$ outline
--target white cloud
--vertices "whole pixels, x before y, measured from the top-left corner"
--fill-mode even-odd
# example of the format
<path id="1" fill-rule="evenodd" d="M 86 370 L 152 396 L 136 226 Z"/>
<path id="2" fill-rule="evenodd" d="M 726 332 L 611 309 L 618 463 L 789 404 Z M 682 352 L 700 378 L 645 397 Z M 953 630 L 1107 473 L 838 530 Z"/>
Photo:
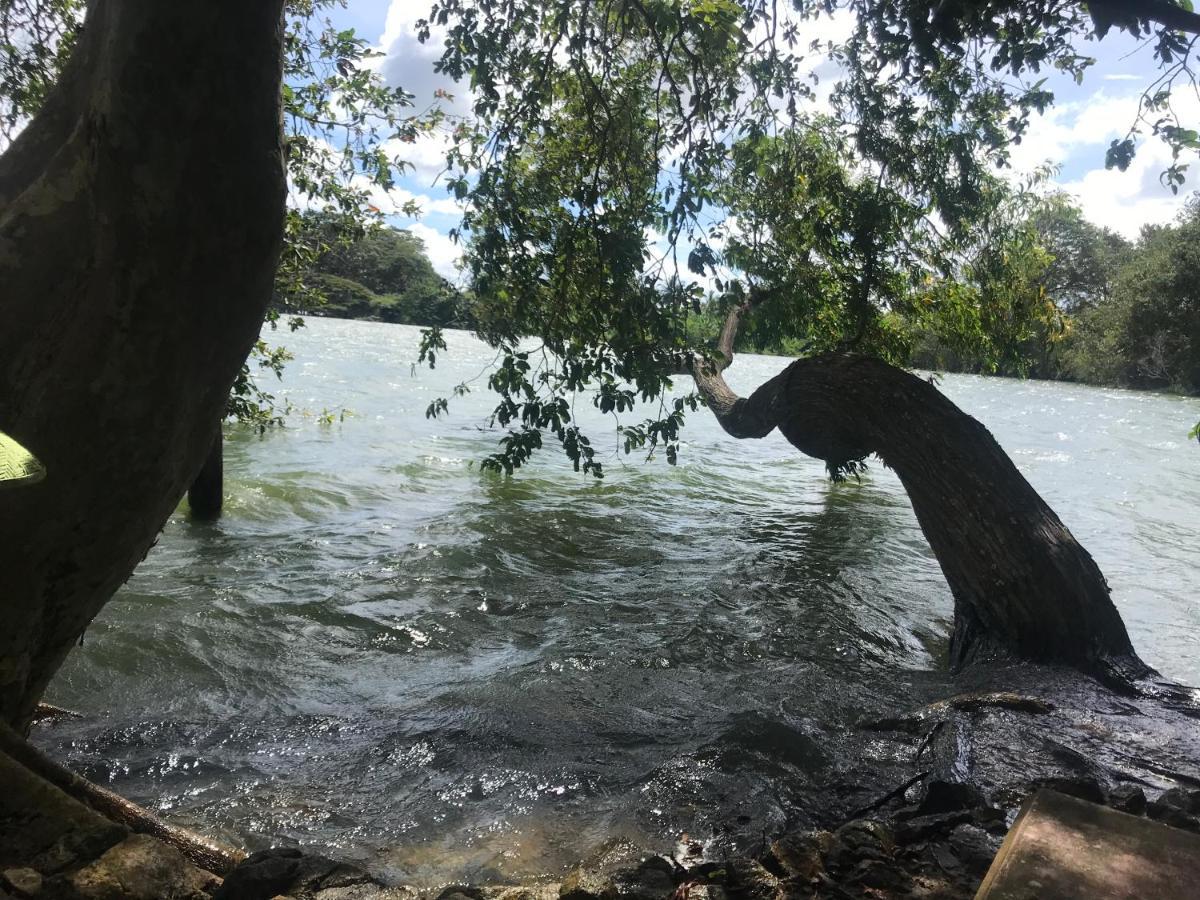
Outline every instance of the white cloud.
<path id="1" fill-rule="evenodd" d="M 398 86 L 414 95 L 416 108 L 421 110 L 437 103 L 450 114 L 464 115 L 468 113 L 470 104 L 466 87 L 435 71 L 435 63 L 442 55 L 446 37 L 446 28 L 433 26 L 429 40 L 422 42 L 417 38 L 417 22 L 428 15 L 431 5 L 430 0 L 391 0 L 377 48 L 385 55 L 377 64 L 380 74 L 389 85 Z M 452 99 L 437 96 L 439 91 L 449 95 Z"/>
<path id="2" fill-rule="evenodd" d="M 436 197 L 421 193 L 415 193 L 403 187 L 394 187 L 389 191 L 363 177 L 356 177 L 353 182 L 355 187 L 365 190 L 368 196 L 368 202 L 386 216 L 399 216 L 410 218 L 403 208 L 410 202 L 415 202 L 420 208 L 422 214 L 440 214 L 460 217 L 463 211 L 459 204 L 448 196 Z"/>
<path id="3" fill-rule="evenodd" d="M 1051 107 L 1045 114 L 1033 117 L 1021 143 L 1011 147 L 1010 162 L 1014 169 L 1020 172 L 1028 172 L 1046 163 L 1062 164 L 1075 148 L 1099 146 L 1124 135 L 1135 120 L 1138 107 L 1138 97 L 1134 95 L 1118 97 L 1111 97 L 1100 90 L 1085 102 L 1067 102 Z"/>
<path id="4" fill-rule="evenodd" d="M 416 223 L 405 229 L 422 240 L 427 254 L 435 270 L 444 277 L 452 281 L 460 281 L 459 263 L 462 257 L 462 247 L 454 242 L 446 235 L 422 223 Z"/>
<path id="5" fill-rule="evenodd" d="M 446 154 L 451 144 L 451 137 L 444 132 L 422 133 L 412 143 L 393 140 L 386 143 L 384 150 L 389 156 L 397 157 L 410 164 L 411 168 L 405 171 L 423 184 L 432 184 L 446 168 Z"/>
<path id="6" fill-rule="evenodd" d="M 1113 96 L 1101 89 L 1084 101 L 1062 103 L 1033 120 L 1022 144 L 1012 147 L 1011 163 L 1017 172 L 1027 172 L 1047 162 L 1061 166 L 1075 162 L 1071 168 L 1078 172 L 1080 162 L 1091 168 L 1058 184 L 1075 197 L 1088 219 L 1134 239 L 1144 224 L 1170 222 L 1181 207 L 1191 184 L 1186 184 L 1176 196 L 1158 181 L 1159 174 L 1171 164 L 1171 152 L 1163 141 L 1145 134 L 1150 129 L 1142 124 L 1137 153 L 1127 172 L 1103 168 L 1105 150 L 1113 139 L 1123 139 L 1137 120 L 1141 91 Z M 1180 91 L 1173 99 L 1176 112 L 1183 122 L 1200 120 L 1200 102 L 1194 95 Z"/>
<path id="7" fill-rule="evenodd" d="M 1080 205 L 1086 218 L 1096 224 L 1110 228 L 1130 238 L 1136 238 L 1143 225 L 1170 223 L 1186 201 L 1187 185 L 1175 196 L 1158 181 L 1158 176 L 1170 163 L 1170 153 L 1161 142 L 1155 141 L 1141 148 L 1127 171 L 1096 169 L 1088 172 L 1080 178 L 1062 185 L 1063 189 L 1074 196 Z"/>

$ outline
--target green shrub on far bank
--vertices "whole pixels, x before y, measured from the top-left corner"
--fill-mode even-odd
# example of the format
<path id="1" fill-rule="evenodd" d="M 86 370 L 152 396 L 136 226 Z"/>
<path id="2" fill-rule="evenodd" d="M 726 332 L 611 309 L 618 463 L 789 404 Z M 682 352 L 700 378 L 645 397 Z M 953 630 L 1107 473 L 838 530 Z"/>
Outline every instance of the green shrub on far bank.
<path id="1" fill-rule="evenodd" d="M 970 354 L 955 353 L 928 331 L 917 334 L 910 364 L 919 368 L 1029 376 L 1101 385 L 1164 390 L 1200 395 L 1200 195 L 1196 195 L 1173 224 L 1146 226 L 1133 244 L 1110 231 L 1088 223 L 1068 201 L 1057 197 L 1034 223 L 1051 260 L 1041 283 L 1047 296 L 1063 314 L 1062 331 L 1046 329 L 1021 341 L 1015 363 L 992 369 Z"/>
<path id="2" fill-rule="evenodd" d="M 292 297 L 292 306 L 304 314 L 343 318 L 364 319 L 409 325 L 474 328 L 474 320 L 466 295 L 435 271 L 419 238 L 409 232 L 386 226 L 373 227 L 352 239 L 337 239 L 321 214 L 312 214 L 308 223 L 314 241 L 324 248 L 316 258 L 307 277 L 309 290 L 301 300 Z"/>

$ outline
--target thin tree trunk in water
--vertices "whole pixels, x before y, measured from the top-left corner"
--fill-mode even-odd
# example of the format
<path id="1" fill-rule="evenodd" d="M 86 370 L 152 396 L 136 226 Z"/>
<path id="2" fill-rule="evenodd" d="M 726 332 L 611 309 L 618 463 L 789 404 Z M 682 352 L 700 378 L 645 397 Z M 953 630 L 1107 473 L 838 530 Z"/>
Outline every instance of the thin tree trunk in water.
<path id="1" fill-rule="evenodd" d="M 720 373 L 730 363 L 738 321 L 750 308 L 749 302 L 730 314 L 719 344 L 724 360 L 715 364 L 697 360 L 687 367 L 723 428 L 736 438 L 762 437 L 776 428 L 803 453 L 824 460 L 832 468 L 876 453 L 898 475 L 908 493 L 920 525 L 944 573 L 955 600 L 954 629 L 949 649 L 955 668 L 979 659 L 1001 656 L 1072 665 L 1111 683 L 1124 685 L 1153 673 L 1136 655 L 1099 567 L 1022 475 L 984 426 L 955 406 L 929 382 L 868 356 L 828 353 L 796 361 L 745 399 L 735 395 Z"/>
<path id="2" fill-rule="evenodd" d="M 190 513 L 195 518 L 205 520 L 214 520 L 220 517 L 223 503 L 223 433 L 219 424 L 217 430 L 201 469 L 187 492 Z"/>
<path id="3" fill-rule="evenodd" d="M 282 61 L 281 0 L 215 0 L 193 5 L 147 0 L 94 0 L 67 72 L 41 112 L 0 161 L 0 426 L 37 455 L 48 471 L 40 484 L 8 490 L 0 500 L 0 719 L 22 732 L 43 690 L 82 631 L 141 560 L 202 463 L 233 380 L 257 333 L 269 298 L 282 229 L 284 187 L 279 94 Z"/>

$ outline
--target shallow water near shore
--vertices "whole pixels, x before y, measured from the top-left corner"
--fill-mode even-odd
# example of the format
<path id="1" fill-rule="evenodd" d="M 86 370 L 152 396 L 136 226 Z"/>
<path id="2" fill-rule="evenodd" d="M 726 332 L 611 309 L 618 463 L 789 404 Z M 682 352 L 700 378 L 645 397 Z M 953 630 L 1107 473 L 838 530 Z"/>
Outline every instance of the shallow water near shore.
<path id="1" fill-rule="evenodd" d="M 875 463 L 861 482 L 835 485 L 776 434 L 761 441 L 733 441 L 702 411 L 690 416 L 679 466 L 618 454 L 611 421 L 578 404 L 607 468 L 603 483 L 577 475 L 550 450 L 512 480 L 479 472 L 499 434 L 485 428 L 492 401 L 483 378 L 438 421 L 424 418 L 429 402 L 484 369 L 494 353 L 464 333 L 453 333 L 436 370 L 414 370 L 416 328 L 312 319 L 306 329 L 279 339 L 297 354 L 277 393 L 308 413 L 334 412 L 332 425 L 302 414 L 264 437 L 234 428 L 226 438 L 226 514 L 217 524 L 196 524 L 179 511 L 130 582 L 96 620 L 52 687 L 48 699 L 88 715 L 35 730 L 37 741 L 86 775 L 181 823 L 254 848 L 288 841 L 364 862 L 380 874 L 424 885 L 551 875 L 614 836 L 666 848 L 683 832 L 748 845 L 781 828 L 823 824 L 877 796 L 901 759 L 886 740 L 845 745 L 846 725 L 916 707 L 955 690 L 941 670 L 952 600 L 895 476 Z M 1200 684 L 1200 449 L 1185 436 L 1200 415 L 1198 399 L 1049 383 L 947 375 L 941 390 L 987 426 L 1104 570 L 1139 652 L 1166 677 Z M 747 392 L 787 364 L 776 357 L 741 356 L 728 374 L 733 386 Z"/>

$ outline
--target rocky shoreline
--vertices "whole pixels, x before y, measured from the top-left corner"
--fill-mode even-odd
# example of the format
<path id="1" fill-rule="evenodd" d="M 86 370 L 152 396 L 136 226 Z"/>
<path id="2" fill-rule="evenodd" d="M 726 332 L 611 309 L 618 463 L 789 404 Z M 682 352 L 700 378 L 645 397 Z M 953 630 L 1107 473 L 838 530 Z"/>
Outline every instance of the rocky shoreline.
<path id="1" fill-rule="evenodd" d="M 861 744 L 846 748 L 862 766 L 872 759 L 893 761 L 877 770 L 900 782 L 871 796 L 859 790 L 839 796 L 865 805 L 846 810 L 830 803 L 820 829 L 792 829 L 739 851 L 726 842 L 682 838 L 670 853 L 615 839 L 560 878 L 517 884 L 454 884 L 429 890 L 381 882 L 363 868 L 289 848 L 268 849 L 248 856 L 179 830 L 145 816 L 167 843 L 145 833 L 145 822 L 129 818 L 118 824 L 50 768 L 58 766 L 22 742 L 0 755 L 0 900 L 274 900 L 739 900 L 801 900 L 805 898 L 972 898 L 1022 804 L 1038 789 L 1049 789 L 1200 833 L 1200 710 L 1190 689 L 1171 687 L 1136 697 L 1119 696 L 1068 671 L 1026 667 L 983 671 L 959 683 L 969 691 L 887 720 L 861 723 L 853 730 Z M 1039 698 L 995 690 L 1015 683 L 1038 687 Z"/>
<path id="2" fill-rule="evenodd" d="M 896 809 L 850 820 L 834 830 L 796 832 L 779 838 L 754 855 L 709 859 L 705 844 L 683 838 L 671 854 L 651 854 L 616 839 L 557 882 L 508 885 L 452 885 L 424 895 L 410 886 L 382 884 L 361 868 L 290 848 L 275 848 L 247 856 L 222 877 L 197 867 L 177 848 L 113 822 L 34 775 L 7 756 L 0 753 L 0 779 L 8 788 L 0 798 L 0 900 L 309 900 L 532 900 L 800 900 L 804 898 L 924 898 L 940 900 L 972 898 L 1024 798 L 1009 791 L 1003 798 L 988 797 L 970 784 L 921 777 L 879 801 Z M 1107 789 L 1094 779 L 1046 779 L 1026 785 L 1025 795 L 1045 787 L 1200 833 L 1200 791 L 1173 787 L 1148 800 L 1140 786 L 1123 782 Z"/>

